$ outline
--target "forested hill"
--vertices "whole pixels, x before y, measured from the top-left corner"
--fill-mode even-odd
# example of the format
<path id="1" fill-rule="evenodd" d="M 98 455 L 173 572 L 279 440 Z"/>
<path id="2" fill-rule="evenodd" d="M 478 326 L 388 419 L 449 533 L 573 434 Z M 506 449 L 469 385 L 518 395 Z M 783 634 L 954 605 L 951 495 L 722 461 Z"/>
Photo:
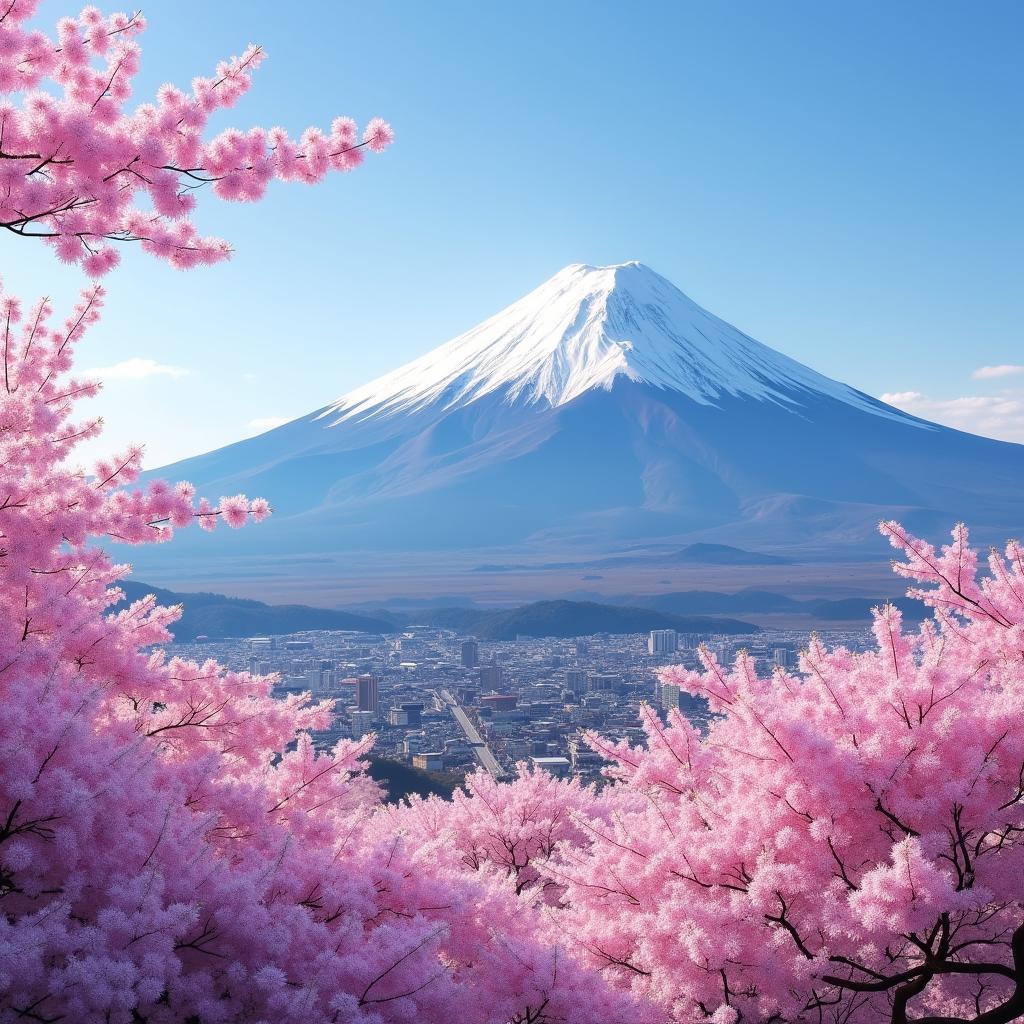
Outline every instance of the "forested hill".
<path id="1" fill-rule="evenodd" d="M 270 605 L 257 601 L 210 593 L 177 593 L 134 581 L 123 581 L 119 584 L 129 603 L 152 593 L 162 605 L 182 604 L 183 608 L 182 618 L 171 627 L 176 639 L 187 641 L 203 635 L 214 638 L 283 634 L 307 630 L 354 630 L 370 633 L 389 633 L 397 631 L 395 623 L 371 616 L 344 611 L 317 608 L 303 605 Z"/>
<path id="2" fill-rule="evenodd" d="M 438 608 L 404 612 L 379 611 L 365 614 L 299 605 L 271 605 L 252 600 L 211 593 L 177 593 L 134 581 L 125 581 L 120 584 L 129 602 L 153 593 L 162 605 L 183 605 L 182 618 L 171 628 L 177 640 L 188 641 L 198 636 L 217 638 L 283 634 L 308 630 L 355 630 L 371 633 L 392 633 L 412 624 L 430 625 L 473 634 L 483 639 L 508 640 L 518 636 L 567 638 L 601 633 L 624 634 L 667 628 L 689 633 L 740 634 L 758 632 L 759 627 L 735 618 L 676 614 L 655 609 L 563 600 L 538 602 L 510 609 Z"/>
<path id="3" fill-rule="evenodd" d="M 733 618 L 673 614 L 653 609 L 561 600 L 534 603 L 512 609 L 490 610 L 459 608 L 443 608 L 418 611 L 413 615 L 416 623 L 441 626 L 473 634 L 483 639 L 510 640 L 518 636 L 567 638 L 602 633 L 616 634 L 641 633 L 656 629 L 672 629 L 686 633 L 708 633 L 739 634 L 759 632 L 759 626 Z"/>

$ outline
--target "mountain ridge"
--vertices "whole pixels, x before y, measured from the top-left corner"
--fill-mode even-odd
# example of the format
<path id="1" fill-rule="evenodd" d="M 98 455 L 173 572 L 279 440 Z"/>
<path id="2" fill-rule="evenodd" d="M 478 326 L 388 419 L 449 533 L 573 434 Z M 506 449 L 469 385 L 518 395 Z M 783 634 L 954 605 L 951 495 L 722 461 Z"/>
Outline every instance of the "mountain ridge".
<path id="1" fill-rule="evenodd" d="M 712 402 L 724 393 L 791 403 L 793 387 L 825 393 L 871 412 L 924 426 L 923 422 L 822 375 L 755 340 L 698 305 L 666 279 L 638 261 L 609 266 L 570 265 L 518 301 L 445 344 L 343 396 L 318 415 L 332 426 L 390 415 L 407 415 L 439 402 L 446 413 L 501 390 L 511 404 L 520 399 L 557 408 L 593 389 L 609 390 L 618 376 L 681 393 L 702 404 Z"/>

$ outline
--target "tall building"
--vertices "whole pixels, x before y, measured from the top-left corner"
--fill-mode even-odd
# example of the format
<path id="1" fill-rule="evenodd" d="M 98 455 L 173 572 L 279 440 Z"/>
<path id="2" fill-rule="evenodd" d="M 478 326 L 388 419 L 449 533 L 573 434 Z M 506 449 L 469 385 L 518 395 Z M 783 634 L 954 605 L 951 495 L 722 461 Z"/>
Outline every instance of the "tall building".
<path id="1" fill-rule="evenodd" d="M 678 636 L 676 630 L 664 629 L 662 630 L 652 630 L 649 635 L 648 650 L 650 655 L 675 653 L 678 649 Z"/>
<path id="2" fill-rule="evenodd" d="M 374 714 L 368 711 L 354 711 L 351 713 L 352 731 L 353 738 L 360 738 L 372 730 Z"/>
<path id="3" fill-rule="evenodd" d="M 479 645 L 475 639 L 470 638 L 463 641 L 461 648 L 461 663 L 463 667 L 470 668 L 475 668 L 479 663 Z"/>
<path id="4" fill-rule="evenodd" d="M 613 691 L 618 690 L 621 682 L 621 678 L 618 674 L 608 673 L 590 673 L 588 679 L 588 690 L 592 692 Z"/>
<path id="5" fill-rule="evenodd" d="M 587 690 L 588 676 L 588 672 L 578 669 L 565 670 L 565 689 L 571 692 L 575 695 L 579 695 L 583 693 Z"/>
<path id="6" fill-rule="evenodd" d="M 660 699 L 662 710 L 667 711 L 680 708 L 680 703 L 681 689 L 677 684 L 661 684 L 661 694 Z"/>
<path id="7" fill-rule="evenodd" d="M 481 666 L 479 670 L 480 685 L 481 691 L 496 690 L 502 685 L 502 667 L 493 662 L 492 664 Z"/>
<path id="8" fill-rule="evenodd" d="M 359 711 L 366 711 L 376 715 L 379 710 L 379 687 L 377 677 L 368 674 L 359 676 L 357 680 L 357 706 Z"/>
<path id="9" fill-rule="evenodd" d="M 420 728 L 422 724 L 422 718 L 423 704 L 414 702 L 404 702 L 397 707 L 392 707 L 389 712 L 388 717 L 389 724 L 395 726 L 407 726 L 415 728 Z"/>

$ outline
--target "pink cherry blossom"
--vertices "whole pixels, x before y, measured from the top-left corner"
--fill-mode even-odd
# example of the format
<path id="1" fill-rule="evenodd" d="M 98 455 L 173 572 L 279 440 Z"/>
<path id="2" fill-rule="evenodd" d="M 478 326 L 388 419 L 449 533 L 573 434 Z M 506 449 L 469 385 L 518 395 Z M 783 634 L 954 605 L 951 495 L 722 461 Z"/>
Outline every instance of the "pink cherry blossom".
<path id="1" fill-rule="evenodd" d="M 565 833 L 549 856 L 531 866 L 559 886 L 558 933 L 575 937 L 577 955 L 674 1021 L 844 1021 L 853 1024 L 1011 1021 L 1024 1014 L 1024 553 L 1016 541 L 991 554 L 983 576 L 962 525 L 940 552 L 889 522 L 881 530 L 907 558 L 894 569 L 919 584 L 911 591 L 937 613 L 917 630 L 907 631 L 892 605 L 875 610 L 875 648 L 865 653 L 827 649 L 813 638 L 800 659 L 800 670 L 760 677 L 746 654 L 727 668 L 704 650 L 702 672 L 669 666 L 661 677 L 707 699 L 716 717 L 704 735 L 675 711 L 665 725 L 650 708 L 642 716 L 648 741 L 636 747 L 591 736 L 591 744 L 609 759 L 615 784 L 602 791 L 603 811 L 580 822 L 587 836 Z M 567 785 L 532 813 L 548 819 L 576 799 Z"/>
<path id="2" fill-rule="evenodd" d="M 371 119 L 358 142 L 354 122 L 338 117 L 329 135 L 310 127 L 295 141 L 282 129 L 224 130 L 210 140 L 203 137 L 208 121 L 220 110 L 233 106 L 250 88 L 253 74 L 265 57 L 262 47 L 251 45 L 238 56 L 219 64 L 213 76 L 192 78 L 190 92 L 169 84 L 160 88 L 154 101 L 127 108 L 140 63 L 139 39 L 146 25 L 141 13 L 105 15 L 89 6 L 76 18 L 61 19 L 54 38 L 25 26 L 37 8 L 36 0 L 6 0 L 0 25 L 0 110 L 0 226 L 19 236 L 45 239 L 62 262 L 80 264 L 90 276 L 101 276 L 118 264 L 117 245 L 136 241 L 147 252 L 183 269 L 228 259 L 231 245 L 221 239 L 200 236 L 191 219 L 199 192 L 208 186 L 221 199 L 238 202 L 259 201 L 272 180 L 316 183 L 332 170 L 347 171 L 359 165 L 364 148 L 379 153 L 393 141 L 392 128 L 380 118 Z"/>
<path id="3" fill-rule="evenodd" d="M 0 921 L 0 1018 L 114 1024 L 177 1022 L 447 1021 L 649 1021 L 643 1006 L 548 936 L 539 905 L 507 887 L 503 873 L 467 872 L 463 863 L 438 855 L 448 840 L 379 805 L 379 790 L 363 771 L 373 737 L 342 741 L 329 752 L 315 751 L 308 734 L 331 723 L 331 705 L 302 696 L 272 699 L 272 680 L 168 656 L 161 648 L 181 609 L 159 607 L 152 597 L 115 608 L 127 566 L 113 564 L 100 545 L 106 537 L 133 544 L 165 541 L 188 523 L 239 525 L 270 513 L 266 502 L 235 495 L 211 504 L 186 484 L 133 486 L 142 452 L 133 447 L 85 472 L 74 463 L 74 446 L 100 430 L 96 421 L 73 419 L 77 404 L 99 385 L 71 375 L 71 356 L 103 306 L 104 291 L 94 285 L 64 322 L 56 321 L 47 302 L 24 306 L 4 295 L 3 375 L 0 381 Z"/>

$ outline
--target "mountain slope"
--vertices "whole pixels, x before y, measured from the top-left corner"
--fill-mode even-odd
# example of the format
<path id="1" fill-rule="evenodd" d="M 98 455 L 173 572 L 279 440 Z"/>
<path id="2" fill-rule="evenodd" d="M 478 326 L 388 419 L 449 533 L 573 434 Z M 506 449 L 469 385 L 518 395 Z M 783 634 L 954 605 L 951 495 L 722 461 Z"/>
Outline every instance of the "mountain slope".
<path id="1" fill-rule="evenodd" d="M 574 265 L 494 317 L 429 354 L 277 430 L 161 470 L 161 475 L 189 479 L 205 494 L 265 494 L 276 516 L 257 530 L 180 537 L 171 554 L 178 567 L 191 564 L 224 580 L 264 563 L 270 575 L 287 578 L 336 572 L 329 560 L 374 565 L 395 557 L 442 556 L 446 563 L 561 563 L 621 555 L 640 559 L 689 545 L 739 545 L 782 560 L 812 558 L 834 551 L 877 557 L 883 550 L 874 531 L 879 518 L 900 518 L 912 529 L 936 536 L 960 518 L 971 523 L 978 540 L 995 543 L 1020 530 L 1024 447 L 969 435 L 911 417 L 760 344 L 702 309 L 653 271 L 635 263 L 603 268 Z M 131 554 L 154 579 L 167 556 L 157 548 Z M 328 560 L 311 569 L 309 556 Z"/>

